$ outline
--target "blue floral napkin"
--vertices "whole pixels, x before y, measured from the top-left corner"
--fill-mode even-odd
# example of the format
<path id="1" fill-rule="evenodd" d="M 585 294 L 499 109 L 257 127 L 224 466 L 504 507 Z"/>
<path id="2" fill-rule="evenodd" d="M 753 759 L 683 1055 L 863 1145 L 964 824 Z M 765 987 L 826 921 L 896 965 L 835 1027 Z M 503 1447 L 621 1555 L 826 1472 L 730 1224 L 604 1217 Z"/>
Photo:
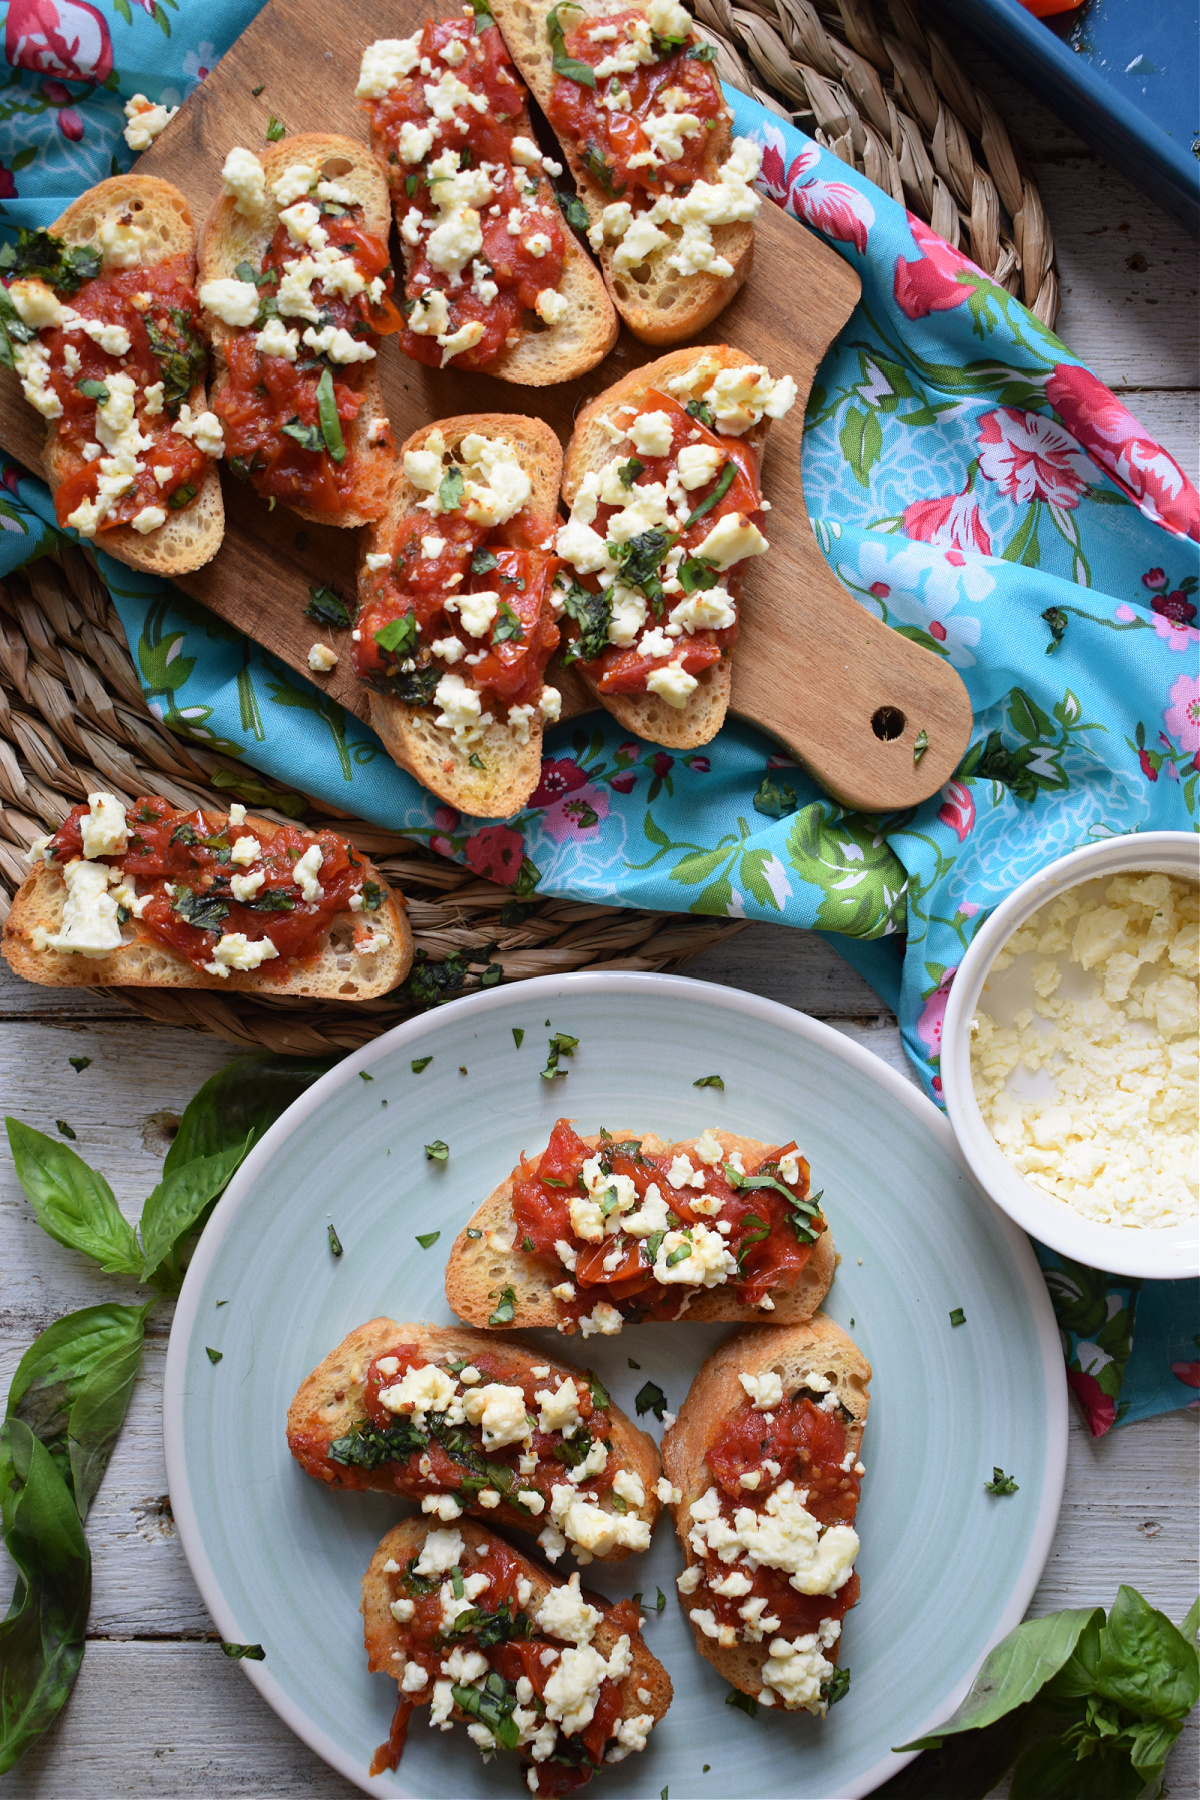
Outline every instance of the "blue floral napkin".
<path id="1" fill-rule="evenodd" d="M 309 684 L 169 586 L 100 557 L 150 704 L 168 725 L 349 811 L 405 833 L 516 889 L 640 907 L 743 917 L 826 931 L 898 1014 L 907 1048 L 930 1094 L 940 1099 L 939 1039 L 949 985 L 976 928 L 1012 887 L 1068 850 L 1107 834 L 1196 827 L 1200 737 L 1196 604 L 1200 502 L 1179 468 L 1105 387 L 1017 302 L 865 179 L 749 99 L 730 92 L 738 129 L 762 145 L 769 194 L 837 249 L 862 277 L 863 300 L 819 371 L 807 411 L 803 474 L 811 519 L 829 563 L 866 608 L 961 671 L 976 714 L 971 746 L 953 781 L 920 808 L 881 820 L 845 813 L 757 732 L 734 720 L 702 754 L 672 755 L 627 737 L 607 714 L 550 731 L 540 785 L 523 813 L 503 824 L 469 819 L 436 801 L 390 763 L 375 736 Z M 182 101 L 258 10 L 253 0 L 9 0 L 4 47 L 10 73 L 0 98 L 0 224 L 45 226 L 85 187 L 135 161 L 121 139 L 123 101 L 137 91 L 170 105 Z M 1097 1436 L 1116 1423 L 1193 1403 L 1197 1380 L 1197 1283 L 1136 1284 L 1064 1263 L 1042 1252 L 1063 1333 L 1069 1379 Z M 0 466 L 0 574 L 54 545 L 53 514 L 44 485 L 11 464 Z"/>

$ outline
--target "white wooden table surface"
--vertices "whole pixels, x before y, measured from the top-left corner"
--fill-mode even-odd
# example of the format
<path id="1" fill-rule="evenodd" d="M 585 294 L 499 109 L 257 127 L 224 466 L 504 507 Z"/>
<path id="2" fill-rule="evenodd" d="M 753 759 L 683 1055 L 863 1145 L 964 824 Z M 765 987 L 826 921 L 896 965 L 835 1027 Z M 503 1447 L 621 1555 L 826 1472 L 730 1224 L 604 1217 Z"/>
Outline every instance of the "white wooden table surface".
<path id="1" fill-rule="evenodd" d="M 95 1574 L 89 1646 L 73 1696 L 59 1722 L 4 1782 L 10 1800 L 218 1800 L 224 1796 L 349 1800 L 355 1790 L 290 1735 L 232 1663 L 221 1657 L 170 1520 L 161 1442 L 161 1379 L 170 1314 L 156 1311 L 126 1426 L 88 1522 Z M 1026 147 L 1058 244 L 1064 293 L 1058 332 L 1197 478 L 1197 245 L 980 52 L 964 57 Z M 0 962 L 0 1091 L 4 1110 L 52 1134 L 58 1117 L 74 1126 L 81 1155 L 103 1169 L 131 1218 L 156 1180 L 167 1142 L 163 1127 L 205 1079 L 236 1053 L 213 1038 L 154 1026 L 113 1001 L 19 984 Z M 1196 1414 L 1185 1412 L 1118 1429 L 1093 1444 L 1072 1406 L 1068 1475 L 1059 1529 L 1030 1613 L 1112 1601 L 1120 1581 L 1130 1582 L 1178 1622 L 1197 1593 Z M 768 926 L 755 926 L 689 966 L 692 975 L 762 993 L 825 1020 L 910 1076 L 893 1017 L 822 939 Z M 4 1385 L 31 1339 L 64 1312 L 135 1294 L 41 1234 L 20 1193 L 5 1148 L 0 1166 L 0 1382 Z M 1199 1731 L 1193 1715 L 1167 1770 L 1171 1800 L 1195 1795 Z M 11 1570 L 0 1551 L 0 1605 L 9 1593 Z M 90 1055 L 90 1068 L 77 1075 L 67 1056 Z"/>

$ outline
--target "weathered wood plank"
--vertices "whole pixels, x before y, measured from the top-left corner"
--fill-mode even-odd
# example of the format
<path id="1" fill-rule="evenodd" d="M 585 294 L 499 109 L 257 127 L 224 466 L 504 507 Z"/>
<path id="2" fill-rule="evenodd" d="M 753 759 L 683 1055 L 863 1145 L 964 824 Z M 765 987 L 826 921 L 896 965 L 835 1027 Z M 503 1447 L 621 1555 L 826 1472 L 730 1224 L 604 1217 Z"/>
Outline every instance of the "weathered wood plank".
<path id="1" fill-rule="evenodd" d="M 733 937 L 710 948 L 688 962 L 684 971 L 686 975 L 759 994 L 823 1019 L 883 1016 L 887 1010 L 870 985 L 841 957 L 831 942 L 811 932 L 780 928 L 768 923 L 753 923 Z"/>

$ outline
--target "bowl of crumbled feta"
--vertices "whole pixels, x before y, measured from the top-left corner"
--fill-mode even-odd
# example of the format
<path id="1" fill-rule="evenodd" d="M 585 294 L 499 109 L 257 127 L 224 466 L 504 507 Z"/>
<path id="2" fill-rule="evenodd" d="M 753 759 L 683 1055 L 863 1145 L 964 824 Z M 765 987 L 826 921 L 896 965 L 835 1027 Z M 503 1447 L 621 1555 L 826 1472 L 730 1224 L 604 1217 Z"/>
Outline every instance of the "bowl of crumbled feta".
<path id="1" fill-rule="evenodd" d="M 1198 1029 L 1198 969 L 1200 965 L 1200 844 L 1188 833 L 1163 832 L 1108 839 L 1075 851 L 1027 881 L 995 909 L 976 935 L 954 978 L 943 1024 L 941 1070 L 947 1111 L 963 1151 L 981 1185 L 1016 1222 L 1053 1249 L 1085 1264 L 1132 1276 L 1175 1280 L 1200 1273 Z"/>

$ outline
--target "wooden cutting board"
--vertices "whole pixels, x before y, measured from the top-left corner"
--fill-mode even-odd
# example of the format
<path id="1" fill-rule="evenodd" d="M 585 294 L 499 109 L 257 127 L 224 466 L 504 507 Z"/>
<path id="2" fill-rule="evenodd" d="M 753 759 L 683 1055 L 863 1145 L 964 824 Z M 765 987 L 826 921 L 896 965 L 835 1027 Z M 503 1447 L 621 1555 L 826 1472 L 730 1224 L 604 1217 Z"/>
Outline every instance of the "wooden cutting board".
<path id="1" fill-rule="evenodd" d="M 972 713 L 965 689 L 951 665 L 888 629 L 865 610 L 831 573 L 814 539 L 803 497 L 800 462 L 804 407 L 817 365 L 858 302 L 859 279 L 841 258 L 778 207 L 766 203 L 758 221 L 754 272 L 733 303 L 696 342 L 726 341 L 796 381 L 800 397 L 785 420 L 772 425 L 764 469 L 771 554 L 751 562 L 741 607 L 742 627 L 734 654 L 732 707 L 794 754 L 834 797 L 871 813 L 914 805 L 934 792 L 950 777 L 968 742 Z M 409 35 L 430 13 L 421 0 L 392 0 L 385 13 L 358 0 L 270 0 L 137 166 L 176 184 L 188 198 L 199 229 L 220 194 L 220 168 L 230 146 L 260 147 L 272 113 L 293 133 L 321 129 L 367 139 L 366 117 L 353 98 L 363 46 L 377 37 Z M 325 583 L 353 595 L 356 533 L 306 523 L 223 474 L 227 534 L 216 559 L 177 584 L 310 679 L 306 653 L 319 633 L 303 615 L 310 584 Z M 523 388 L 474 373 L 431 369 L 405 359 L 393 338 L 384 339 L 378 361 L 384 397 L 397 442 L 436 418 L 476 411 L 533 412 L 551 424 L 566 444 L 580 405 L 658 353 L 623 332 L 606 362 L 579 381 L 548 389 Z M 0 370 L 0 445 L 23 464 L 39 470 L 44 428 L 9 371 Z M 360 718 L 366 714 L 364 693 L 352 674 L 348 634 L 332 634 L 342 661 L 320 685 Z M 572 674 L 552 665 L 547 677 L 564 692 L 564 718 L 595 710 L 595 703 Z M 914 760 L 914 745 L 922 732 L 928 747 Z"/>

